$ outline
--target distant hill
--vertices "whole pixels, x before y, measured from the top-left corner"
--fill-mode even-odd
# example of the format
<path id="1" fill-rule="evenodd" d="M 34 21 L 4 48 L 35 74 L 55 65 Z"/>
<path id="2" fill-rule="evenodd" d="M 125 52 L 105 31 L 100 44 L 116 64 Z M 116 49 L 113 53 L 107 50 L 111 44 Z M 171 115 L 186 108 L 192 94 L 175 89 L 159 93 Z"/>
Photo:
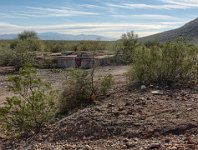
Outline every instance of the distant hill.
<path id="1" fill-rule="evenodd" d="M 38 37 L 42 40 L 95 40 L 99 39 L 103 41 L 111 41 L 114 39 L 110 38 L 97 35 L 87 35 L 83 34 L 77 35 L 67 34 L 63 34 L 52 32 L 48 32 L 44 33 L 38 33 Z M 11 40 L 16 38 L 17 36 L 17 34 L 3 34 L 1 35 L 0 36 L 0 40 Z"/>
<path id="2" fill-rule="evenodd" d="M 191 44 L 195 44 L 198 45 L 198 18 L 194 20 L 177 29 L 171 30 L 164 32 L 160 33 L 145 37 L 141 38 L 140 37 L 140 41 L 144 42 L 151 41 L 165 42 L 174 40 L 175 39 L 180 36 L 181 37 L 183 37 L 185 41 Z"/>

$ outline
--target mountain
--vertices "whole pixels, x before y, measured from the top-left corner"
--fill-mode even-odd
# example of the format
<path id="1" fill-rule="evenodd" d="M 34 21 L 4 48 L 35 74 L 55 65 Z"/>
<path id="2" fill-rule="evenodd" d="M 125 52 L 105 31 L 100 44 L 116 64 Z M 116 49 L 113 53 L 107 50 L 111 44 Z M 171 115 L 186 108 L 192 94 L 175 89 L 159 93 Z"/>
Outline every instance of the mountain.
<path id="1" fill-rule="evenodd" d="M 0 40 L 8 40 L 15 39 L 17 36 L 17 34 L 3 34 L 1 35 L 0 36 Z"/>
<path id="2" fill-rule="evenodd" d="M 87 35 L 83 34 L 77 35 L 67 34 L 63 34 L 52 32 L 45 32 L 47 33 L 42 33 L 38 34 L 39 38 L 43 40 L 95 40 L 99 39 L 103 41 L 111 41 L 112 39 L 113 38 L 109 38 L 97 35 Z"/>
<path id="3" fill-rule="evenodd" d="M 145 37 L 138 39 L 143 42 L 152 41 L 165 42 L 174 40 L 178 37 L 183 37 L 183 38 L 187 43 L 194 44 L 198 45 L 198 18 L 194 20 L 177 29 L 171 30 L 164 32 L 160 33 Z"/>
<path id="4" fill-rule="evenodd" d="M 110 38 L 97 35 L 87 35 L 83 34 L 77 35 L 67 34 L 63 34 L 52 32 L 46 32 L 44 33 L 38 33 L 38 37 L 42 40 L 78 40 L 76 41 L 81 40 L 95 40 L 99 39 L 103 41 L 111 41 L 114 39 Z M 0 36 L 0 40 L 11 40 L 16 38 L 17 36 L 17 34 L 3 34 L 1 35 Z"/>

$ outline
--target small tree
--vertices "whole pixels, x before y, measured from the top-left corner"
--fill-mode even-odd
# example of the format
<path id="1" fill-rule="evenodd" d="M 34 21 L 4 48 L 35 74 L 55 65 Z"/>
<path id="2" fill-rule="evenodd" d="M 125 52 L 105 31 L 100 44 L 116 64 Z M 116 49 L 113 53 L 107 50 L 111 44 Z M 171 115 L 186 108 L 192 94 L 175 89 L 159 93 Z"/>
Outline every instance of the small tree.
<path id="1" fill-rule="evenodd" d="M 30 64 L 34 65 L 35 63 L 36 51 L 41 51 L 44 47 L 43 43 L 40 41 L 39 40 L 36 33 L 32 31 L 25 31 L 21 33 L 19 33 L 17 38 L 15 42 L 11 44 L 11 48 L 14 49 L 16 55 L 15 56 L 15 68 L 17 71 L 22 67 L 28 64 Z"/>
<path id="2" fill-rule="evenodd" d="M 116 50 L 116 54 L 115 57 L 117 63 L 125 64 L 129 64 L 133 62 L 133 57 L 135 50 L 139 45 L 137 38 L 138 36 L 131 31 L 127 33 L 122 35 L 121 39 L 116 42 L 114 46 Z"/>
<path id="3" fill-rule="evenodd" d="M 18 33 L 17 39 L 20 40 L 34 39 L 38 40 L 39 39 L 37 33 L 33 31 L 25 31 L 23 32 L 19 34 Z"/>
<path id="4" fill-rule="evenodd" d="M 52 90 L 52 89 L 49 83 L 44 83 L 41 79 L 37 77 L 35 68 L 27 67 L 26 68 L 20 69 L 19 74 L 15 76 L 11 76 L 9 79 L 10 83 L 9 89 L 17 96 L 9 97 L 8 97 L 3 107 L 0 108 L 0 120 L 1 124 L 8 133 L 17 133 L 15 132 L 21 133 L 19 132 L 30 130 L 34 128 L 39 128 L 44 123 L 50 119 L 51 119 L 54 114 L 55 110 L 55 104 L 56 92 Z"/>

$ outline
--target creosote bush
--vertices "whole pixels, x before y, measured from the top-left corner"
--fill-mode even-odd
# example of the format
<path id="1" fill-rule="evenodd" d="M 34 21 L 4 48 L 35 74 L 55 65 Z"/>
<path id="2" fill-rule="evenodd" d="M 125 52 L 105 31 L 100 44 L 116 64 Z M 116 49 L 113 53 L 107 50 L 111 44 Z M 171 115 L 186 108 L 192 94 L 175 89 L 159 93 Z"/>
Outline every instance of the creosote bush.
<path id="1" fill-rule="evenodd" d="M 113 77 L 111 74 L 109 74 L 105 76 L 99 81 L 99 85 L 98 89 L 99 87 L 99 92 L 104 95 L 106 95 L 109 89 L 111 89 L 111 88 L 113 85 L 114 84 Z"/>
<path id="2" fill-rule="evenodd" d="M 3 47 L 0 47 L 0 66 L 7 66 L 15 64 L 14 63 L 14 62 L 13 59 L 14 61 L 15 52 L 12 50 L 6 47 L 7 48 Z"/>
<path id="3" fill-rule="evenodd" d="M 90 100 L 90 98 L 92 90 L 91 83 L 91 79 L 88 71 L 83 70 L 79 69 L 67 69 L 65 72 L 66 81 L 65 84 L 64 90 L 61 97 L 59 101 L 59 112 L 63 113 L 67 113 L 68 111 L 73 109 L 79 106 L 79 105 L 88 103 Z"/>
<path id="4" fill-rule="evenodd" d="M 102 94 L 104 94 L 104 96 L 111 87 L 113 83 L 113 80 L 112 75 L 108 75 L 101 79 L 93 82 L 93 80 L 94 76 L 92 76 L 92 72 L 86 70 L 80 69 L 67 69 L 65 72 L 66 80 L 64 85 L 65 85 L 64 89 L 61 96 L 59 100 L 59 106 L 58 104 L 59 109 L 58 113 L 63 114 L 67 113 L 70 111 L 83 105 L 87 105 L 93 102 L 96 98 L 98 96 Z"/>
<path id="5" fill-rule="evenodd" d="M 137 41 L 138 36 L 131 31 L 131 32 L 126 33 L 122 35 L 121 39 L 115 42 L 114 47 L 115 51 L 116 49 L 115 59 L 114 61 L 118 64 L 122 64 L 126 65 L 127 64 L 131 64 L 133 61 L 133 56 L 135 51 L 139 46 L 138 39 Z"/>
<path id="6" fill-rule="evenodd" d="M 198 51 L 195 47 L 185 44 L 182 39 L 178 39 L 174 42 L 171 42 L 160 45 L 161 46 L 155 45 L 151 46 L 148 48 L 144 46 L 140 47 L 135 52 L 134 57 L 134 61 L 133 65 L 128 73 L 128 77 L 130 81 L 134 81 L 145 85 L 151 84 L 155 84 L 164 86 L 177 85 L 191 85 L 195 83 L 197 79 L 197 73 Z"/>
<path id="7" fill-rule="evenodd" d="M 28 130 L 28 131 L 32 129 L 37 129 L 42 126 L 45 122 L 52 118 L 55 112 L 55 106 L 56 92 L 51 88 L 50 84 L 42 81 L 41 79 L 37 77 L 35 68 L 30 67 L 26 67 L 22 69 L 21 68 L 18 75 L 9 77 L 10 86 L 9 87 L 10 91 L 14 93 L 16 95 L 12 97 L 8 97 L 4 105 L 0 109 L 0 123 L 3 130 L 4 128 L 6 133 L 20 133 Z"/>

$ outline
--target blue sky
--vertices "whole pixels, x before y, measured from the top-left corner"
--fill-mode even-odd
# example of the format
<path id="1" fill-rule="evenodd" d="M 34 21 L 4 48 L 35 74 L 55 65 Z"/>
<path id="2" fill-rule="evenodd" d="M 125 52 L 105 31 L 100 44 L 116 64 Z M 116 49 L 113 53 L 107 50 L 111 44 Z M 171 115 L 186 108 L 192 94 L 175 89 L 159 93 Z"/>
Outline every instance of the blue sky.
<path id="1" fill-rule="evenodd" d="M 66 34 L 95 34 L 109 37 L 118 38 L 124 33 L 129 31 L 133 31 L 141 37 L 179 27 L 191 20 L 192 20 L 198 17 L 198 0 L 0 0 L 0 34 L 13 33 L 18 33 L 24 30 L 33 30 L 37 32 L 56 32 Z"/>

